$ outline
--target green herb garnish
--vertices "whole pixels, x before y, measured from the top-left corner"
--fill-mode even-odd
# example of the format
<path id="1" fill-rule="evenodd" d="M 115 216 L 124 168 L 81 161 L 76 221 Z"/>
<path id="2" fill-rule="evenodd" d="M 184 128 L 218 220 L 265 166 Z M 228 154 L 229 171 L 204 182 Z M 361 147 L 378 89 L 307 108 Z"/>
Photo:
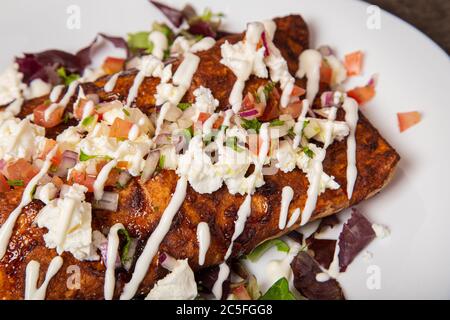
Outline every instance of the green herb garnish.
<path id="1" fill-rule="evenodd" d="M 129 234 L 129 232 L 125 229 L 120 229 L 119 232 L 121 234 L 125 237 L 125 241 L 126 241 L 122 249 L 121 260 L 124 265 L 131 257 L 128 256 L 131 243 L 132 239 Z"/>
<path id="2" fill-rule="evenodd" d="M 87 161 L 91 159 L 98 158 L 102 158 L 109 161 L 113 159 L 109 156 L 105 155 L 104 156 L 100 155 L 89 155 L 83 152 L 83 150 L 80 150 L 79 160 L 83 162 L 83 161 Z"/>
<path id="3" fill-rule="evenodd" d="M 269 126 L 272 127 L 280 126 L 284 125 L 285 121 L 279 120 L 280 119 L 276 119 L 271 121 Z"/>
<path id="4" fill-rule="evenodd" d="M 83 125 L 81 126 L 87 127 L 92 124 L 95 119 L 95 116 L 91 115 L 92 116 L 89 116 L 83 119 L 81 124 Z"/>
<path id="5" fill-rule="evenodd" d="M 9 186 L 24 186 L 24 181 L 19 179 L 11 179 L 13 180 L 8 179 L 7 182 Z"/>
<path id="6" fill-rule="evenodd" d="M 309 147 L 305 146 L 302 151 L 310 158 L 313 158 L 315 154 L 314 153 Z"/>
<path id="7" fill-rule="evenodd" d="M 289 284 L 286 278 L 281 278 L 274 284 L 272 286 L 259 300 L 296 300 L 294 295 L 289 291 Z"/>
<path id="8" fill-rule="evenodd" d="M 238 145 L 238 139 L 235 135 L 234 137 L 230 137 L 226 139 L 226 146 L 232 149 L 237 152 L 240 152 L 244 150 Z"/>
<path id="9" fill-rule="evenodd" d="M 125 115 L 129 117 L 130 116 L 130 112 L 124 108 L 122 110 Z"/>
<path id="10" fill-rule="evenodd" d="M 242 118 L 242 127 L 247 130 L 254 129 L 258 134 L 262 124 L 262 123 L 256 119 L 247 120 Z"/>
<path id="11" fill-rule="evenodd" d="M 73 73 L 68 75 L 64 67 L 61 67 L 57 69 L 57 73 L 58 75 L 63 81 L 65 85 L 69 85 L 74 81 L 80 78 L 80 75 Z"/>
<path id="12" fill-rule="evenodd" d="M 165 161 L 165 155 L 161 155 L 159 159 L 158 166 L 158 167 L 160 170 L 164 169 Z"/>
<path id="13" fill-rule="evenodd" d="M 269 96 L 272 91 L 275 87 L 275 83 L 271 81 L 270 81 L 264 86 L 263 91 L 263 92 L 266 98 L 266 100 L 269 99 Z"/>
<path id="14" fill-rule="evenodd" d="M 128 36 L 128 46 L 132 52 L 135 52 L 141 50 L 145 50 L 146 53 L 151 53 L 153 50 L 154 44 L 149 40 L 149 36 L 150 32 L 146 31 L 140 31 L 142 32 L 133 33 L 129 33 Z"/>
<path id="15" fill-rule="evenodd" d="M 173 37 L 173 32 L 171 28 L 166 25 L 168 24 L 163 23 L 159 23 L 155 22 L 154 24 L 153 22 L 152 28 L 154 31 L 158 31 L 164 34 L 168 40 L 169 44 L 171 44 Z"/>
<path id="16" fill-rule="evenodd" d="M 264 253 L 274 246 L 276 246 L 278 251 L 285 252 L 289 252 L 290 249 L 288 245 L 283 241 L 279 239 L 273 239 L 264 242 L 251 251 L 247 256 L 248 259 L 253 262 L 257 261 Z"/>
<path id="17" fill-rule="evenodd" d="M 184 111 L 193 105 L 190 103 L 180 103 L 176 106 L 181 110 Z"/>

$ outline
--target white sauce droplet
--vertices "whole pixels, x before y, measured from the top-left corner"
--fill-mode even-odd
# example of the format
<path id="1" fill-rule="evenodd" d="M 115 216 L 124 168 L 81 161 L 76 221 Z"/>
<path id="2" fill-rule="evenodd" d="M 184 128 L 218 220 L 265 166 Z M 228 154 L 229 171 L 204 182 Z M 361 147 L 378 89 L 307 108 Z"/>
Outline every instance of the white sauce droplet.
<path id="1" fill-rule="evenodd" d="M 100 171 L 93 185 L 94 192 L 94 196 L 96 200 L 100 200 L 103 196 L 104 192 L 104 186 L 112 169 L 117 165 L 117 160 L 112 160 L 106 164 Z"/>
<path id="2" fill-rule="evenodd" d="M 322 55 L 318 51 L 311 49 L 303 51 L 299 57 L 299 69 L 296 74 L 299 78 L 303 78 L 306 74 L 307 79 L 306 98 L 311 106 L 317 93 L 319 89 L 320 75 L 320 69 L 322 62 Z"/>
<path id="3" fill-rule="evenodd" d="M 201 267 L 204 264 L 207 251 L 208 251 L 210 244 L 210 232 L 208 224 L 205 222 L 200 222 L 197 227 L 197 239 L 199 246 L 199 255 L 198 262 Z"/>
<path id="4" fill-rule="evenodd" d="M 51 261 L 47 270 L 44 282 L 42 284 L 38 289 L 37 284 L 39 277 L 39 272 L 40 266 L 39 262 L 33 260 L 28 263 L 26 268 L 25 289 L 25 300 L 45 300 L 47 288 L 50 281 L 56 274 L 59 271 L 63 264 L 63 259 L 59 256 L 55 256 Z"/>
<path id="5" fill-rule="evenodd" d="M 111 92 L 115 87 L 118 79 L 121 74 L 121 72 L 118 72 L 111 76 L 112 77 L 108 80 L 104 86 L 104 91 L 107 93 Z"/>
<path id="6" fill-rule="evenodd" d="M 282 190 L 282 195 L 279 220 L 279 226 L 278 224 L 279 229 L 283 230 L 286 226 L 286 224 L 288 213 L 290 203 L 292 200 L 294 193 L 293 189 L 289 186 L 285 186 Z"/>

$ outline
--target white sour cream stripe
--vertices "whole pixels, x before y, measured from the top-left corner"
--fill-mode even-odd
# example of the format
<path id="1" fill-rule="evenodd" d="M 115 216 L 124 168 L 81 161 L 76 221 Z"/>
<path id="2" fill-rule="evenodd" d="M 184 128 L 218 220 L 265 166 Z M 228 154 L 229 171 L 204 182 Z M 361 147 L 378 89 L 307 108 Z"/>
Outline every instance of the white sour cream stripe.
<path id="1" fill-rule="evenodd" d="M 114 294 L 115 282 L 115 268 L 116 260 L 118 255 L 118 251 L 120 240 L 118 234 L 119 230 L 126 228 L 120 223 L 115 223 L 110 229 L 108 236 L 107 256 L 106 261 L 106 267 L 104 287 L 104 296 L 105 300 L 112 300 Z"/>
<path id="2" fill-rule="evenodd" d="M 346 113 L 345 118 L 350 130 L 350 133 L 347 139 L 347 193 L 348 199 L 351 199 L 355 183 L 357 177 L 356 156 L 356 142 L 355 135 L 358 119 L 358 103 L 354 99 L 350 98 L 346 98 L 342 106 Z"/>
<path id="3" fill-rule="evenodd" d="M 48 267 L 44 281 L 41 286 L 37 289 L 37 284 L 39 277 L 39 272 L 40 266 L 39 262 L 33 260 L 28 263 L 26 268 L 25 289 L 25 300 L 45 300 L 47 288 L 50 281 L 56 274 L 59 271 L 63 264 L 63 259 L 59 256 L 55 256 L 51 261 Z"/>
<path id="4" fill-rule="evenodd" d="M 281 230 L 285 228 L 287 219 L 290 202 L 291 202 L 293 197 L 294 193 L 293 189 L 289 186 L 285 186 L 282 190 L 282 196 L 281 203 L 279 220 L 279 224 L 278 226 Z"/>
<path id="5" fill-rule="evenodd" d="M 205 222 L 200 222 L 197 227 L 197 239 L 199 247 L 199 253 L 198 262 L 201 267 L 204 264 L 206 255 L 208 251 L 210 244 L 210 238 L 211 238 L 208 224 Z"/>
<path id="6" fill-rule="evenodd" d="M 156 228 L 150 236 L 146 244 L 142 253 L 138 259 L 131 280 L 126 284 L 120 297 L 121 300 L 128 300 L 133 298 L 140 284 L 144 278 L 153 259 L 162 241 L 169 230 L 174 217 L 180 208 L 185 198 L 187 189 L 187 181 L 185 177 L 180 177 L 177 183 L 176 189 Z"/>
<path id="7" fill-rule="evenodd" d="M 31 180 L 25 188 L 22 197 L 20 204 L 12 211 L 8 218 L 0 228 L 0 259 L 2 259 L 6 252 L 7 247 L 15 224 L 17 219 L 22 211 L 22 209 L 32 201 L 33 192 L 39 181 L 48 171 L 51 165 L 51 160 L 56 153 L 58 146 L 57 144 L 47 155 L 45 161 L 42 166 L 40 170 Z"/>

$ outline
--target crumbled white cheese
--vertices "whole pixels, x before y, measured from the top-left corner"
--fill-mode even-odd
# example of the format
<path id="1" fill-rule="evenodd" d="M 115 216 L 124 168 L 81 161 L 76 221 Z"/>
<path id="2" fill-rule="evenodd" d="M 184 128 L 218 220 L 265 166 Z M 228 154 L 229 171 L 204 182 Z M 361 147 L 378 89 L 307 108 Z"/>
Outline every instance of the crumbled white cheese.
<path id="1" fill-rule="evenodd" d="M 34 98 L 43 96 L 50 93 L 52 86 L 48 83 L 38 78 L 31 81 L 28 87 L 24 89 L 23 94 L 23 96 L 27 99 L 32 99 Z"/>
<path id="2" fill-rule="evenodd" d="M 146 300 L 193 300 L 197 295 L 197 285 L 195 281 L 194 274 L 187 261 L 187 259 L 183 260 L 178 260 L 173 270 L 165 277 L 157 282 L 146 298 Z"/>
<path id="3" fill-rule="evenodd" d="M 11 117 L 0 123 L 0 158 L 6 161 L 19 159 L 20 157 L 30 161 L 36 157 L 42 149 L 45 142 L 45 130 L 44 128 L 31 123 L 28 119 L 21 120 L 17 118 L 11 118 Z"/>
<path id="4" fill-rule="evenodd" d="M 153 43 L 152 55 L 161 60 L 164 58 L 165 51 L 168 49 L 168 39 L 162 32 L 155 30 L 149 34 L 149 41 Z"/>
<path id="5" fill-rule="evenodd" d="M 27 87 L 23 82 L 22 84 L 23 74 L 18 71 L 19 66 L 15 63 L 7 68 L 0 76 L 0 105 L 4 105 L 13 101 L 14 100 L 22 97 L 22 91 Z"/>
<path id="6" fill-rule="evenodd" d="M 77 148 L 78 143 L 81 141 L 82 137 L 81 133 L 78 132 L 77 127 L 73 126 L 69 127 L 56 137 L 56 141 L 57 141 L 61 150 L 68 150 L 75 151 Z"/>
<path id="7" fill-rule="evenodd" d="M 58 191 L 57 187 L 51 182 L 44 185 L 41 185 L 36 188 L 36 191 L 34 197 L 35 198 L 40 200 L 46 204 L 49 204 L 51 200 L 55 198 Z"/>
<path id="8" fill-rule="evenodd" d="M 207 50 L 213 47 L 216 41 L 210 37 L 205 37 L 200 40 L 196 42 L 195 39 L 190 40 L 182 36 L 178 36 L 175 40 L 172 45 L 170 51 L 172 55 L 182 55 L 188 52 L 192 52 L 193 53 Z"/>
<path id="9" fill-rule="evenodd" d="M 372 224 L 372 228 L 374 231 L 377 237 L 382 239 L 387 237 L 390 235 L 390 231 L 386 226 L 379 224 Z"/>
<path id="10" fill-rule="evenodd" d="M 51 201 L 41 210 L 36 218 L 36 223 L 41 228 L 47 228 L 48 232 L 44 236 L 45 243 L 48 248 L 56 248 L 59 255 L 66 250 L 79 260 L 91 260 L 99 257 L 92 256 L 92 251 L 91 204 L 85 201 L 85 192 L 87 192 L 87 188 L 78 184 L 74 184 L 64 193 L 63 198 L 55 199 Z M 66 230 L 63 226 L 67 226 Z"/>
<path id="11" fill-rule="evenodd" d="M 138 108 L 132 108 L 123 106 L 121 103 L 115 103 L 108 111 L 104 112 L 102 117 L 103 121 L 109 125 L 113 124 L 115 119 L 118 118 L 129 121 L 135 124 L 139 127 L 139 131 L 142 135 L 142 133 L 154 133 L 154 127 L 149 118 Z"/>

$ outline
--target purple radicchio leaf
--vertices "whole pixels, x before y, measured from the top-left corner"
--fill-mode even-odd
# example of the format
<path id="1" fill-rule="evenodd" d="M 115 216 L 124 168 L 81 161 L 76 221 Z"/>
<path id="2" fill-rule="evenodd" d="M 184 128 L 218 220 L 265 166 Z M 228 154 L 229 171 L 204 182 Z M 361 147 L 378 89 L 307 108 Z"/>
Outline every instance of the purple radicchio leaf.
<path id="1" fill-rule="evenodd" d="M 78 51 L 76 55 L 83 66 L 83 69 L 90 64 L 91 64 L 92 60 L 91 50 L 94 45 L 102 38 L 110 42 L 117 48 L 121 48 L 126 50 L 126 54 L 128 59 L 130 56 L 130 51 L 127 43 L 125 39 L 121 37 L 107 35 L 103 33 L 99 33 L 90 44 L 86 47 Z"/>
<path id="2" fill-rule="evenodd" d="M 336 245 L 337 240 L 325 239 L 317 239 L 311 236 L 306 241 L 308 247 L 308 251 L 312 253 L 313 258 L 323 267 L 327 270 L 329 268 L 332 261 L 333 261 Z"/>
<path id="3" fill-rule="evenodd" d="M 216 38 L 217 34 L 210 22 L 207 22 L 199 19 L 191 23 L 188 30 L 188 32 L 194 35 L 200 35 L 205 37 L 209 37 Z"/>
<path id="4" fill-rule="evenodd" d="M 342 289 L 336 280 L 331 278 L 329 280 L 322 282 L 316 281 L 316 275 L 322 272 L 317 262 L 305 251 L 301 251 L 294 259 L 291 264 L 294 277 L 294 286 L 305 298 L 312 300 L 346 300 L 342 290 Z"/>
<path id="5" fill-rule="evenodd" d="M 371 223 L 361 214 L 356 210 L 354 208 L 350 219 L 344 224 L 343 229 L 340 235 L 338 244 L 339 248 L 339 255 L 338 253 L 340 271 L 344 272 L 349 264 L 351 263 L 358 253 L 372 241 L 376 236 Z"/>
<path id="6" fill-rule="evenodd" d="M 148 1 L 160 10 L 175 27 L 180 27 L 184 20 L 184 15 L 182 10 L 175 9 L 157 1 L 151 0 Z"/>

